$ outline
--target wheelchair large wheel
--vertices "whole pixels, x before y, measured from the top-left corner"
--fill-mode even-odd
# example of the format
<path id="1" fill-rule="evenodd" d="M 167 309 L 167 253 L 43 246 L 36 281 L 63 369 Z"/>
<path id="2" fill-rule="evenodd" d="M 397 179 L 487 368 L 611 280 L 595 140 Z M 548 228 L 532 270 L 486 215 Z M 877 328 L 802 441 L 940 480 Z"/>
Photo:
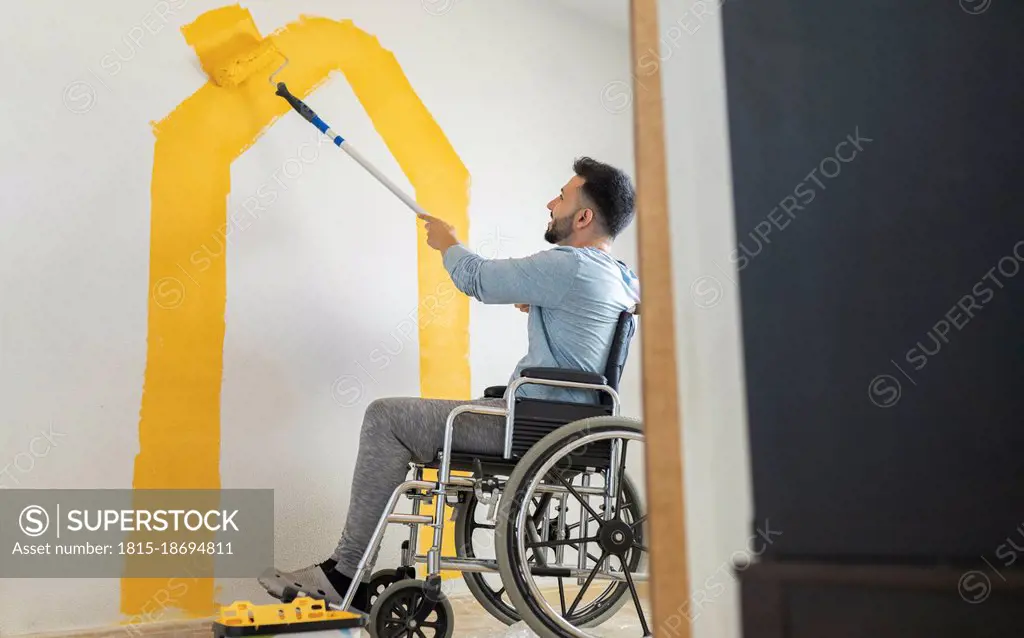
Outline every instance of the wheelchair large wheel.
<path id="1" fill-rule="evenodd" d="M 508 480 L 503 496 L 501 523 L 495 531 L 496 549 L 503 584 L 510 599 L 524 621 L 542 638 L 571 636 L 590 637 L 582 628 L 598 625 L 612 617 L 631 597 L 644 636 L 650 634 L 633 575 L 638 573 L 645 547 L 642 505 L 625 472 L 627 451 L 631 449 L 639 453 L 643 444 L 642 424 L 635 419 L 602 416 L 580 420 L 559 428 L 534 445 L 518 463 Z M 529 531 L 529 505 L 539 494 L 550 493 L 551 488 L 559 490 L 586 515 L 587 524 L 578 528 L 573 537 L 565 540 L 540 539 Z M 574 477 L 587 475 L 586 467 L 578 467 L 580 460 L 594 453 L 606 449 L 604 477 L 614 474 L 621 478 L 610 510 L 604 511 L 594 501 L 604 499 L 581 490 Z M 569 570 L 563 564 L 543 569 L 531 564 L 529 551 L 541 548 L 549 552 L 571 543 L 587 558 L 584 569 Z M 545 594 L 543 581 L 557 577 L 558 591 Z M 575 584 L 583 580 L 578 592 L 566 591 L 565 582 Z M 613 446 L 619 451 L 618 458 L 610 454 Z"/>
<path id="2" fill-rule="evenodd" d="M 468 492 L 464 501 L 458 505 L 455 528 L 455 535 L 457 556 L 461 558 L 473 558 L 496 559 L 494 530 L 502 512 L 499 492 L 493 497 L 499 500 L 494 504 L 482 504 L 472 492 Z M 497 619 L 507 625 L 512 625 L 522 620 L 514 606 L 498 573 L 489 573 L 464 571 L 463 577 L 467 587 L 481 606 Z M 543 495 L 533 498 L 529 517 L 538 533 L 546 526 L 548 538 L 571 538 L 581 522 L 561 515 L 563 509 L 570 509 L 572 502 Z M 634 519 L 641 517 L 639 496 L 633 483 L 627 477 L 624 489 L 624 498 L 635 505 L 635 511 L 631 512 Z M 536 563 L 536 558 L 532 550 L 527 550 L 527 556 L 529 563 Z M 578 546 L 569 544 L 570 558 L 579 551 Z M 600 620 L 593 613 L 590 618 Z M 501 476 L 502 482 L 508 477 Z"/>

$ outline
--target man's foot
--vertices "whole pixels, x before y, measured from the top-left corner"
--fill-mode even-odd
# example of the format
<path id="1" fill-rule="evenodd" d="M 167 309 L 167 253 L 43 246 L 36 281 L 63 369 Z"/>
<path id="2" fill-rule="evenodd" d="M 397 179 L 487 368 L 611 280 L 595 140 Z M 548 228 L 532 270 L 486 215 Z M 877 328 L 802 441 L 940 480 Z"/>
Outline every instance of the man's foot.
<path id="1" fill-rule="evenodd" d="M 331 604 L 340 605 L 351 583 L 351 578 L 334 569 L 337 562 L 330 560 L 292 572 L 281 571 L 270 567 L 257 579 L 270 595 L 280 600 L 289 600 L 300 592 L 311 598 L 319 599 Z M 364 613 L 369 613 L 367 601 L 369 589 L 366 583 L 359 583 L 349 610 Z"/>

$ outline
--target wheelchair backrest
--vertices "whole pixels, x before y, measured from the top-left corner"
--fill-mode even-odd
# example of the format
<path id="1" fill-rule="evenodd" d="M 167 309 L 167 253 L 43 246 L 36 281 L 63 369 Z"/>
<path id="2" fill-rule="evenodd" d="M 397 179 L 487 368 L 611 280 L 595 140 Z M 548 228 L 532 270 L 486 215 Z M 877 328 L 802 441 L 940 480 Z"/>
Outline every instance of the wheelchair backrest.
<path id="1" fill-rule="evenodd" d="M 608 385 L 617 391 L 628 355 L 629 348 L 631 340 L 635 333 L 635 317 L 632 311 L 622 311 L 618 319 L 604 374 Z M 611 405 L 611 398 L 605 393 L 601 393 L 601 404 Z"/>

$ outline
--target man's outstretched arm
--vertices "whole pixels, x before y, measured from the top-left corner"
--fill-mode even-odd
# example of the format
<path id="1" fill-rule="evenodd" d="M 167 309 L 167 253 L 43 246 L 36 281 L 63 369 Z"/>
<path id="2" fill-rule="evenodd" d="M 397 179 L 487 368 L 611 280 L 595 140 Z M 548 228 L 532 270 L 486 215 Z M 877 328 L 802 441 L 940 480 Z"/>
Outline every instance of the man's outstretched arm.
<path id="1" fill-rule="evenodd" d="M 576 255 L 570 250 L 555 249 L 543 251 L 527 257 L 506 259 L 486 259 L 476 254 L 461 244 L 454 244 L 444 252 L 443 263 L 457 288 L 466 294 L 488 304 L 525 304 L 533 306 L 554 306 L 559 304 L 571 287 L 579 267 Z"/>
<path id="2" fill-rule="evenodd" d="M 459 242 L 451 226 L 438 218 L 422 214 L 418 216 L 426 222 L 427 243 L 442 254 L 444 265 L 457 288 L 464 293 L 488 304 L 521 304 L 541 306 L 558 305 L 571 288 L 579 266 L 576 255 L 570 249 L 551 249 L 528 257 L 513 259 L 486 259 L 474 253 Z"/>

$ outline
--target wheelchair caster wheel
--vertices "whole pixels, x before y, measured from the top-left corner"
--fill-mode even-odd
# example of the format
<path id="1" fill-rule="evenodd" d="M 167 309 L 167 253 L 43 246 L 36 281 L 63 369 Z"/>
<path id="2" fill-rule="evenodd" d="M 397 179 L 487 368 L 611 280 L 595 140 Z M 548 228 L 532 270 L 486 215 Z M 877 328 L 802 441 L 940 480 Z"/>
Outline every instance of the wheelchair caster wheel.
<path id="1" fill-rule="evenodd" d="M 384 569 L 373 573 L 368 585 L 369 589 L 368 600 L 367 604 L 372 606 L 381 593 L 383 593 L 390 585 L 403 579 L 403 576 L 395 569 Z"/>
<path id="2" fill-rule="evenodd" d="M 376 599 L 371 610 L 369 622 L 367 628 L 371 636 L 377 637 L 414 638 L 449 638 L 453 636 L 454 624 L 454 616 L 452 606 L 443 593 L 428 595 L 425 590 L 426 585 L 425 581 L 403 579 L 388 586 Z"/>

